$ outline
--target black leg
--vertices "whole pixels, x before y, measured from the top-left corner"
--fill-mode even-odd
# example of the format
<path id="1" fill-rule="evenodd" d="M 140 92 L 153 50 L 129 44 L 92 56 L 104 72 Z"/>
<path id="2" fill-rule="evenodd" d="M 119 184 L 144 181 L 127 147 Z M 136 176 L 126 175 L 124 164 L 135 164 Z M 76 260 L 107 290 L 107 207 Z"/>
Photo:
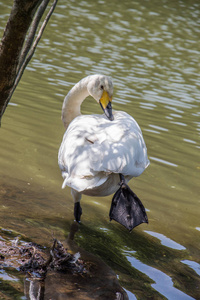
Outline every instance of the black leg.
<path id="1" fill-rule="evenodd" d="M 75 219 L 79 224 L 80 220 L 82 213 L 82 209 L 80 205 L 80 202 L 76 202 L 74 205 L 74 215 Z"/>
<path id="2" fill-rule="evenodd" d="M 120 179 L 121 182 L 125 182 L 125 180 L 124 175 L 120 173 L 119 175 Z"/>
<path id="3" fill-rule="evenodd" d="M 123 174 L 120 173 L 119 175 L 120 179 L 120 183 L 119 184 L 121 188 L 126 188 L 126 186 L 127 186 L 125 182 L 125 178 Z"/>

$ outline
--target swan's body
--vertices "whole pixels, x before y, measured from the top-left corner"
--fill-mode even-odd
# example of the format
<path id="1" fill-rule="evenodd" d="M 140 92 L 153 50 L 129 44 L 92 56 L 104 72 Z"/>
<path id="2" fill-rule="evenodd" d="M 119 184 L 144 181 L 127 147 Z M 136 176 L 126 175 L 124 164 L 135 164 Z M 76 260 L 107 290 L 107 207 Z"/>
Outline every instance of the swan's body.
<path id="1" fill-rule="evenodd" d="M 108 97 L 106 104 L 102 102 L 101 104 L 105 110 L 107 104 L 111 102 L 113 90 L 112 86 L 112 82 L 110 78 L 102 75 L 93 75 L 85 78 L 75 85 L 68 94 L 65 99 L 63 104 L 62 117 L 66 130 L 59 150 L 58 161 L 64 180 L 62 188 L 67 186 L 71 187 L 72 194 L 75 203 L 80 201 L 82 194 L 93 196 L 105 196 L 114 193 L 119 187 L 119 174 L 123 174 L 127 183 L 133 177 L 139 176 L 149 164 L 146 147 L 140 127 L 134 119 L 126 113 L 121 111 L 116 111 L 111 115 L 80 115 L 80 106 L 83 100 L 90 94 L 97 100 L 102 100 L 102 93 L 105 92 Z"/>

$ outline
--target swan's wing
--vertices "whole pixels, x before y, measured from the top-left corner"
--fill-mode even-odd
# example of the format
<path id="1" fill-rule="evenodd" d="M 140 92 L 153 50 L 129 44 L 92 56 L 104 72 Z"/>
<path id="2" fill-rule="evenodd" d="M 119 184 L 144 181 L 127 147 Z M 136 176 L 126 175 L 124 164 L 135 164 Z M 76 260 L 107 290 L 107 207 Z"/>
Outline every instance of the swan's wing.
<path id="1" fill-rule="evenodd" d="M 68 128 L 64 136 L 59 152 L 59 163 L 64 179 L 63 187 L 68 185 L 79 191 L 96 187 L 104 183 L 107 179 L 104 173 L 121 173 L 125 175 L 135 176 L 139 176 L 148 165 L 148 161 L 146 148 L 141 131 L 136 121 L 130 116 L 123 112 L 114 112 L 114 121 L 110 121 L 103 117 L 98 115 L 82 116 L 75 119 Z"/>
<path id="2" fill-rule="evenodd" d="M 92 116 L 80 116 L 73 120 L 64 135 L 62 143 L 59 150 L 58 159 L 58 163 L 61 170 L 64 181 L 62 186 L 63 188 L 67 185 L 76 190 L 80 192 L 87 189 L 91 189 L 100 185 L 104 183 L 107 179 L 103 173 L 92 169 L 91 164 L 93 158 L 93 154 L 91 150 L 94 144 L 94 141 L 99 140 L 95 133 L 97 131 L 98 123 L 97 119 L 100 117 L 94 115 Z"/>
<path id="3" fill-rule="evenodd" d="M 127 175 L 135 177 L 140 175 L 145 169 L 149 165 L 149 161 L 147 155 L 147 151 L 140 127 L 134 119 L 129 115 L 124 112 L 118 112 L 114 114 L 114 121 L 112 121 L 111 126 L 106 127 L 102 125 L 103 134 L 98 134 L 102 137 L 96 141 L 91 149 L 92 157 L 96 157 L 98 159 L 91 161 L 92 169 L 96 171 L 100 171 L 116 173 L 121 173 L 126 176 Z"/>

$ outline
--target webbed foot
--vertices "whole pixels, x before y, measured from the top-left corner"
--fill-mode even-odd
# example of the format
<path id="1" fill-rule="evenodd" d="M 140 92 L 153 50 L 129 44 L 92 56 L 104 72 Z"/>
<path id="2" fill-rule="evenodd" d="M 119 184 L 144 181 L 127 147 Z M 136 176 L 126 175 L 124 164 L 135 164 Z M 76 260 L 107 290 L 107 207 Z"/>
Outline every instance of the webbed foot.
<path id="1" fill-rule="evenodd" d="M 82 214 L 82 209 L 80 205 L 80 202 L 76 202 L 74 205 L 74 214 L 75 220 L 79 223 L 80 223 L 80 219 Z"/>
<path id="2" fill-rule="evenodd" d="M 111 220 L 113 219 L 118 222 L 122 225 L 126 227 L 130 231 L 135 227 L 141 224 L 142 223 L 148 223 L 148 220 L 146 212 L 144 207 L 142 203 L 135 193 L 133 192 L 125 182 L 125 178 L 121 173 L 120 175 L 120 187 L 114 195 L 112 201 L 109 215 Z"/>

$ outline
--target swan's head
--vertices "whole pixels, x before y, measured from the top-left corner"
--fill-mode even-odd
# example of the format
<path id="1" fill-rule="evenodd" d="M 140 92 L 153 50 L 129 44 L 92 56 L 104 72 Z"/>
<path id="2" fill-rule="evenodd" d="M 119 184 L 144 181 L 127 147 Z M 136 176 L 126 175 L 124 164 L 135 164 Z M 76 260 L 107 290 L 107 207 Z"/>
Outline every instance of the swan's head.
<path id="1" fill-rule="evenodd" d="M 108 119 L 112 121 L 114 118 L 112 112 L 112 106 L 111 104 L 113 92 L 113 85 L 112 80 L 110 77 L 102 75 L 94 75 L 90 76 L 91 80 L 88 81 L 87 89 L 90 95 L 99 103 Z"/>

